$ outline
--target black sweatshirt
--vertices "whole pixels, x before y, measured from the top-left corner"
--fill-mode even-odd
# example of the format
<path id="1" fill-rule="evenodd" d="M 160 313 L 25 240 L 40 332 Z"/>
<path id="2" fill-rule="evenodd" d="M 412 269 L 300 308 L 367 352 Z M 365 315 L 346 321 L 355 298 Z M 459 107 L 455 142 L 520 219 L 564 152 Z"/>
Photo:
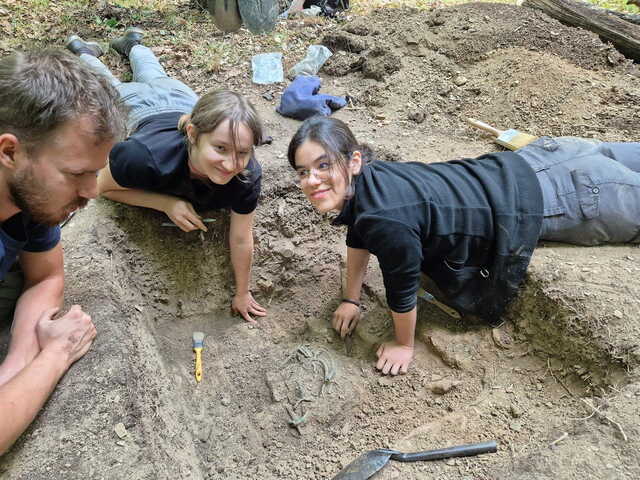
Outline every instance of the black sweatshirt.
<path id="1" fill-rule="evenodd" d="M 348 225 L 347 245 L 352 248 L 365 249 L 377 256 L 383 275 L 388 304 L 392 311 L 401 313 L 415 308 L 420 272 L 426 273 L 446 295 L 448 303 L 462 312 L 476 314 L 492 323 L 497 323 L 506 306 L 517 293 L 539 236 L 542 220 L 543 202 L 539 183 L 531 167 L 514 152 L 501 152 L 477 158 L 431 164 L 375 161 L 363 167 L 361 174 L 354 178 L 354 196 L 348 200 L 334 223 Z"/>

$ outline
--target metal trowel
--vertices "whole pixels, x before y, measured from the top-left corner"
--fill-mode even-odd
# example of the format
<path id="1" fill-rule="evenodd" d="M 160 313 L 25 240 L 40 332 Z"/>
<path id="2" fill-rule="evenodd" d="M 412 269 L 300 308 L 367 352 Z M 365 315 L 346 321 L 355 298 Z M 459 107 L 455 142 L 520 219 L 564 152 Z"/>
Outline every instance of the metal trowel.
<path id="1" fill-rule="evenodd" d="M 386 449 L 379 449 L 370 451 L 363 454 L 348 465 L 335 476 L 332 480 L 364 480 L 368 479 L 385 466 L 390 459 L 402 462 L 429 461 L 457 457 L 473 456 L 486 453 L 496 453 L 498 444 L 494 441 L 485 442 L 452 447 L 442 449 L 411 453 L 403 453 L 396 450 Z"/>
<path id="2" fill-rule="evenodd" d="M 439 301 L 431 294 L 427 292 L 422 288 L 418 288 L 417 297 L 431 303 L 450 316 L 457 319 L 462 319 L 461 315 L 458 311 Z"/>

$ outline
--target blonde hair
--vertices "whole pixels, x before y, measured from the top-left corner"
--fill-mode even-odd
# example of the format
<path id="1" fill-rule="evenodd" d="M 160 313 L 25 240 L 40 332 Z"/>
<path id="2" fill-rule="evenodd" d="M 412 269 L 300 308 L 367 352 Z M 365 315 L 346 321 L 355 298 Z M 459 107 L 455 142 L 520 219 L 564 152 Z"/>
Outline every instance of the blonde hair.
<path id="1" fill-rule="evenodd" d="M 236 155 L 235 151 L 237 147 L 236 143 L 238 125 L 243 124 L 249 128 L 253 135 L 253 145 L 257 146 L 261 144 L 263 136 L 263 128 L 262 123 L 253 105 L 244 96 L 229 90 L 218 90 L 207 93 L 198 100 L 191 113 L 181 116 L 178 123 L 178 130 L 184 134 L 189 146 L 189 153 L 194 143 L 197 143 L 199 136 L 214 131 L 224 120 L 229 120 L 229 128 L 234 148 L 234 160 L 237 166 L 240 161 Z M 187 134 L 187 127 L 190 123 L 194 128 L 194 138 L 190 140 Z M 243 170 L 242 175 L 246 176 L 247 172 Z"/>

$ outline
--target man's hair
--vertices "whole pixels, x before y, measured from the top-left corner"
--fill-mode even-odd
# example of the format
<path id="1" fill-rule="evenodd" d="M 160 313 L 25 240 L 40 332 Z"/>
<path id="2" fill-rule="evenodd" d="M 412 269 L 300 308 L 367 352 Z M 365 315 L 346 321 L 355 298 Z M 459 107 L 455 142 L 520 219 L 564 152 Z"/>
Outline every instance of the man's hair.
<path id="1" fill-rule="evenodd" d="M 97 143 L 108 140 L 119 140 L 124 136 L 126 115 L 124 105 L 119 99 L 118 92 L 105 77 L 93 71 L 79 59 L 63 51 L 45 51 L 19 52 L 0 59 L 0 133 L 13 133 L 29 152 L 33 153 L 47 142 L 52 134 L 66 122 L 85 116 L 93 120 L 93 132 Z"/>

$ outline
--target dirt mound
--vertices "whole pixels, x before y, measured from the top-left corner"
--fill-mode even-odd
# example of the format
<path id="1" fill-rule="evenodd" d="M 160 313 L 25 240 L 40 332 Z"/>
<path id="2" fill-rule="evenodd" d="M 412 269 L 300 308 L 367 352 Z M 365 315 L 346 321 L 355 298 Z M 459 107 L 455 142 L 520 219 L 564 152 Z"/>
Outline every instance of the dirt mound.
<path id="1" fill-rule="evenodd" d="M 372 109 L 374 118 L 380 108 L 385 110 L 384 119 L 390 121 L 407 121 L 422 125 L 422 129 L 442 131 L 460 128 L 467 116 L 484 119 L 504 128 L 515 127 L 540 135 L 574 135 L 614 140 L 639 138 L 634 123 L 640 114 L 637 79 L 624 73 L 635 67 L 613 48 L 602 43 L 597 36 L 584 30 L 567 27 L 537 11 L 508 5 L 468 4 L 429 13 L 409 10 L 380 10 L 365 20 L 359 19 L 326 36 L 324 42 L 331 47 L 341 49 L 327 63 L 323 70 L 330 75 L 347 77 L 339 81 L 360 104 Z"/>

